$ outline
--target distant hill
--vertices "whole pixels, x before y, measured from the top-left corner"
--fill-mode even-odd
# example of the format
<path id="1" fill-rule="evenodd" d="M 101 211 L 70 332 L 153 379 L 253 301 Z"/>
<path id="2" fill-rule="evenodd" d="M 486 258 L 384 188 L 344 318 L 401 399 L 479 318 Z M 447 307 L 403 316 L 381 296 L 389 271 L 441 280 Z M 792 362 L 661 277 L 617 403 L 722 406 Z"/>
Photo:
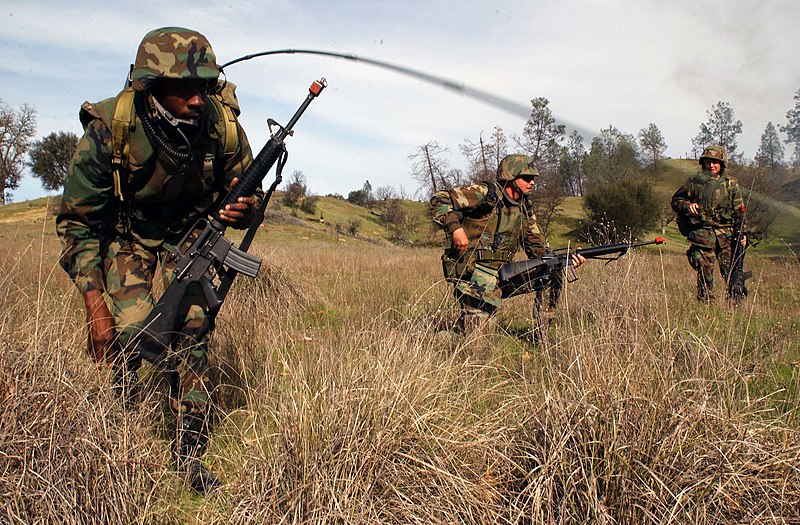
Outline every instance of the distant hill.
<path id="1" fill-rule="evenodd" d="M 783 201 L 792 204 L 796 206 L 800 206 L 800 177 L 797 177 L 781 185 L 781 193 Z"/>
<path id="2" fill-rule="evenodd" d="M 0 206 L 0 223 L 31 223 L 40 222 L 46 219 L 52 219 L 58 211 L 61 200 L 60 196 L 46 197 L 15 203 L 12 203 Z"/>

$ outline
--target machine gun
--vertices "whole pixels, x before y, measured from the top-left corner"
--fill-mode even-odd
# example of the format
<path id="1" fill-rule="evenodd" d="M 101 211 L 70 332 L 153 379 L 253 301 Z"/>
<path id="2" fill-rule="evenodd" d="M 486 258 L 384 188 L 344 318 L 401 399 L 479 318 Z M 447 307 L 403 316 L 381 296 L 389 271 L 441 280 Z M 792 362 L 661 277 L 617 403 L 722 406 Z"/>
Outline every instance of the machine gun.
<path id="1" fill-rule="evenodd" d="M 281 179 L 281 169 L 286 157 L 285 138 L 293 134 L 293 127 L 313 100 L 326 88 L 326 82 L 323 78 L 312 83 L 306 98 L 285 127 L 271 119 L 267 120 L 272 136 L 250 164 L 238 182 L 223 199 L 216 210 L 237 202 L 239 198 L 253 195 L 274 164 L 280 160 L 276 177 L 254 217 L 251 225 L 240 246 L 236 248 L 224 235 L 227 226 L 221 222 L 217 211 L 213 212 L 210 219 L 200 219 L 170 253 L 169 259 L 174 265 L 174 277 L 144 322 L 142 328 L 131 338 L 128 347 L 155 365 L 163 363 L 172 344 L 182 333 L 182 326 L 191 304 L 187 304 L 187 295 L 191 289 L 199 289 L 202 293 L 202 307 L 211 328 L 236 275 L 240 273 L 252 278 L 256 277 L 261 264 L 261 259 L 246 252 L 258 226 L 262 221 L 266 205 Z M 279 128 L 272 134 L 272 126 Z"/>
<path id="2" fill-rule="evenodd" d="M 739 304 L 748 294 L 748 290 L 746 286 L 746 280 L 752 278 L 752 271 L 744 272 L 744 259 L 745 253 L 750 244 L 747 238 L 747 233 L 745 229 L 745 206 L 741 205 L 739 216 L 734 220 L 732 232 L 733 243 L 731 247 L 731 260 L 728 279 L 728 297 L 735 304 Z M 745 245 L 741 242 L 745 239 Z"/>
<path id="3" fill-rule="evenodd" d="M 539 258 L 507 263 L 499 268 L 499 285 L 504 298 L 543 290 L 554 280 L 559 278 L 566 269 L 568 283 L 577 279 L 573 266 L 572 255 L 580 255 L 588 259 L 600 259 L 610 261 L 618 259 L 632 248 L 642 246 L 654 244 L 662 244 L 666 241 L 660 236 L 651 241 L 635 243 L 618 243 L 576 250 L 560 249 Z M 613 254 L 615 257 L 605 257 Z"/>

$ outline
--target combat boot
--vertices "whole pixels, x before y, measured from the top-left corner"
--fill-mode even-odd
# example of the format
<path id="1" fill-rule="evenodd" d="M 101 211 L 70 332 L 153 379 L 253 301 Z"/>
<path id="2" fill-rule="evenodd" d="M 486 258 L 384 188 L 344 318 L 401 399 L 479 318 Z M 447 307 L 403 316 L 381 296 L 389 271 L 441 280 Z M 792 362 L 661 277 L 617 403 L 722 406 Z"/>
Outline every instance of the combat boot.
<path id="1" fill-rule="evenodd" d="M 201 458 L 204 452 L 208 437 L 206 421 L 202 415 L 196 414 L 184 414 L 178 417 L 175 450 L 176 460 L 178 472 L 183 476 L 186 483 L 191 489 L 200 494 L 207 494 L 219 487 L 221 483 L 217 476 L 203 465 Z"/>

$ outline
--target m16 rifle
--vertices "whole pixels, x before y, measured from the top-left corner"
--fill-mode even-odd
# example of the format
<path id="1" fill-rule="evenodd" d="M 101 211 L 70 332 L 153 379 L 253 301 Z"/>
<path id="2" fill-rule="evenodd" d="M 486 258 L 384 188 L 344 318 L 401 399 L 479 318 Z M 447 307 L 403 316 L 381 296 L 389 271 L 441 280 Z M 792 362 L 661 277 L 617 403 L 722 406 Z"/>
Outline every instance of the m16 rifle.
<path id="1" fill-rule="evenodd" d="M 748 294 L 748 290 L 745 282 L 753 276 L 751 271 L 744 272 L 744 259 L 745 253 L 750 244 L 748 238 L 745 228 L 745 206 L 741 205 L 738 216 L 733 221 L 732 237 L 733 241 L 731 248 L 731 260 L 728 278 L 728 298 L 735 304 L 739 304 Z"/>
<path id="2" fill-rule="evenodd" d="M 654 244 L 662 244 L 666 241 L 660 236 L 651 241 L 635 243 L 618 243 L 576 250 L 560 249 L 554 251 L 539 258 L 507 263 L 499 268 L 499 285 L 504 298 L 543 290 L 566 271 L 568 283 L 577 279 L 573 266 L 572 255 L 580 255 L 587 259 L 598 259 L 612 261 L 621 257 L 632 248 Z"/>
<path id="3" fill-rule="evenodd" d="M 286 158 L 285 138 L 293 134 L 293 127 L 313 100 L 327 87 L 324 77 L 312 83 L 306 98 L 285 127 L 271 119 L 267 120 L 271 132 L 274 125 L 277 130 L 253 160 L 237 183 L 224 198 L 216 210 L 237 202 L 239 198 L 252 196 L 274 164 L 278 162 L 277 175 L 255 215 L 246 235 L 238 248 L 223 236 L 227 226 L 221 222 L 217 211 L 212 212 L 210 219 L 201 219 L 190 229 L 183 239 L 169 255 L 169 259 L 174 265 L 174 277 L 144 322 L 142 327 L 132 338 L 127 347 L 154 364 L 163 363 L 172 344 L 182 333 L 182 326 L 191 304 L 186 304 L 187 292 L 198 287 L 202 292 L 202 307 L 211 328 L 236 275 L 240 273 L 252 278 L 256 277 L 261 264 L 261 258 L 246 253 L 258 226 L 261 222 L 268 202 L 281 180 L 281 170 Z"/>

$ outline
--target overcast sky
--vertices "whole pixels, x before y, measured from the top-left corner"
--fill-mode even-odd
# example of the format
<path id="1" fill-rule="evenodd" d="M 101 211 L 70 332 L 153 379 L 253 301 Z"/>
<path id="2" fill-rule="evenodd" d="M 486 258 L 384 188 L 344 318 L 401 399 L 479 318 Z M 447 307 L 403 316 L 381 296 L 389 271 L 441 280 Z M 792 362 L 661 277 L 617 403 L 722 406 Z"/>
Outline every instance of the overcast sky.
<path id="1" fill-rule="evenodd" d="M 25 102 L 38 111 L 38 138 L 55 131 L 82 132 L 77 116 L 80 103 L 114 96 L 121 88 L 142 36 L 151 29 L 174 24 L 195 29 L 207 35 L 221 63 L 259 51 L 290 48 L 332 51 L 398 64 L 450 79 L 528 107 L 532 98 L 546 97 L 555 116 L 582 129 L 587 136 L 611 125 L 631 135 L 653 122 L 662 130 L 671 157 L 690 155 L 691 141 L 716 101 L 728 102 L 744 125 L 738 149 L 752 159 L 768 121 L 782 125 L 800 86 L 798 27 L 800 23 L 800 1 L 780 1 L 481 1 L 253 1 L 135 2 L 80 1 L 3 0 L 0 13 L 0 98 L 15 109 Z M 288 140 L 289 158 L 285 174 L 302 170 L 312 193 L 346 195 L 369 180 L 374 188 L 390 185 L 412 195 L 417 190 L 408 157 L 431 139 L 449 147 L 451 167 L 465 167 L 457 145 L 501 126 L 508 136 L 520 133 L 528 115 L 506 111 L 424 82 L 357 62 L 305 55 L 280 55 L 243 62 L 226 69 L 228 79 L 236 83 L 243 112 L 241 119 L 256 152 L 268 138 L 266 118 L 285 123 L 302 101 L 312 80 L 325 76 L 330 87 L 313 103 Z M 13 198 L 17 201 L 45 195 L 37 181 L 27 174 Z"/>

